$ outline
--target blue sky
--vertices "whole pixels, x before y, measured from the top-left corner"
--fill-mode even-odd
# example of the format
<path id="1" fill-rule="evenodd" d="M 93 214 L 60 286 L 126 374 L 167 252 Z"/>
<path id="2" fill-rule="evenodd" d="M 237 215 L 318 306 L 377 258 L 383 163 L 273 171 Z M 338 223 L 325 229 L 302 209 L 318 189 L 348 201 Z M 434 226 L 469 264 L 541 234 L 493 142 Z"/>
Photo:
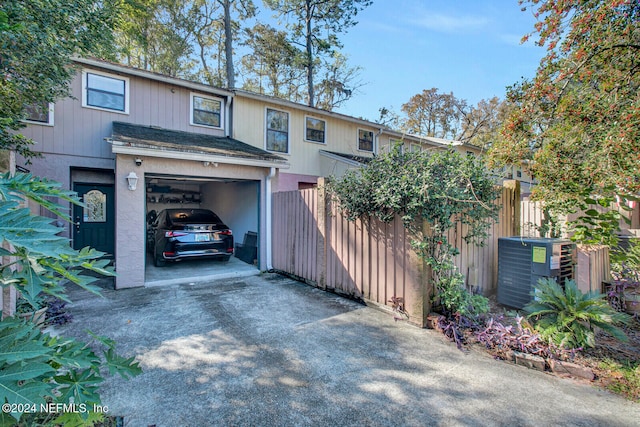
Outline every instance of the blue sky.
<path id="1" fill-rule="evenodd" d="M 520 39 L 534 28 L 535 19 L 530 11 L 522 12 L 517 0 L 375 0 L 371 6 L 358 14 L 358 24 L 340 37 L 344 45 L 343 53 L 348 55 L 350 65 L 362 67 L 361 80 L 365 84 L 353 98 L 336 111 L 349 115 L 374 120 L 379 116 L 378 109 L 384 106 L 399 112 L 402 104 L 424 89 L 438 88 L 440 92 L 450 92 L 474 105 L 480 100 L 497 96 L 504 99 L 506 87 L 520 81 L 522 77 L 533 77 L 540 59 L 544 54 L 544 49 L 536 46 L 531 42 L 521 46 Z"/>

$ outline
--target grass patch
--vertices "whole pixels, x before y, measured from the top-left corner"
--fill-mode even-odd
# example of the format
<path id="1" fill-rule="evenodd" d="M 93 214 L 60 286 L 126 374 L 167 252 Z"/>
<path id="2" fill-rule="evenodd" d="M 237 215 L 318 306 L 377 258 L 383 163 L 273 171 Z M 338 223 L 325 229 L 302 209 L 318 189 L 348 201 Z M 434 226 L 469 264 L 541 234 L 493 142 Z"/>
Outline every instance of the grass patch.
<path id="1" fill-rule="evenodd" d="M 631 400 L 636 402 L 640 402 L 640 362 L 637 361 L 633 362 L 628 361 L 622 362 L 607 358 L 603 360 L 599 363 L 598 370 L 600 370 L 599 376 L 604 387 L 614 393 L 622 395 Z"/>

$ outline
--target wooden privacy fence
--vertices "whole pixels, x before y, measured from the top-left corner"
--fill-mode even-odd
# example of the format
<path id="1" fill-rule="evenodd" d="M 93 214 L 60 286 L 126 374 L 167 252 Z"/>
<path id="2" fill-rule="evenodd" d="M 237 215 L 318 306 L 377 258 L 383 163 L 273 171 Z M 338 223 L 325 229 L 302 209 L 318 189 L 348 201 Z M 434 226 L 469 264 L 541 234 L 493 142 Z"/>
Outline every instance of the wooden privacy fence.
<path id="1" fill-rule="evenodd" d="M 315 286 L 365 300 L 376 305 L 389 305 L 392 297 L 402 298 L 411 322 L 424 326 L 430 309 L 431 286 L 429 269 L 411 248 L 411 238 L 398 218 L 387 224 L 374 219 L 349 221 L 328 201 L 322 178 L 318 188 L 273 194 L 273 239 L 272 260 L 274 269 L 297 277 Z M 494 291 L 497 275 L 497 241 L 499 237 L 510 236 L 519 228 L 519 186 L 504 186 L 498 203 L 501 207 L 499 222 L 492 224 L 489 237 L 482 248 L 469 244 L 462 239 L 465 226 L 461 225 L 449 233 L 449 239 L 461 251 L 454 261 L 466 278 L 467 286 L 486 294 Z"/>

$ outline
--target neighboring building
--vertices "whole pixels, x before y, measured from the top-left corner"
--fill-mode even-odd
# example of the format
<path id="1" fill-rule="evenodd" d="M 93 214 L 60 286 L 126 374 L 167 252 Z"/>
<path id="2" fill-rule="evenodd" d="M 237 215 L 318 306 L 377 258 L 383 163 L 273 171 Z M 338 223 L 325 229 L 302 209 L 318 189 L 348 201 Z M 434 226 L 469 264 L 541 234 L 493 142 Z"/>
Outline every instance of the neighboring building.
<path id="1" fill-rule="evenodd" d="M 481 148 L 474 145 L 458 141 L 433 137 L 408 134 L 389 129 L 385 129 L 380 138 L 380 152 L 386 152 L 396 145 L 400 145 L 402 150 L 409 152 L 417 152 L 434 149 L 439 149 L 452 148 L 463 154 L 478 156 L 482 154 Z"/>
<path id="2" fill-rule="evenodd" d="M 318 177 L 341 176 L 346 170 L 361 166 L 362 162 L 374 155 L 378 149 L 378 137 L 382 131 L 381 126 L 371 122 L 332 112 L 317 109 L 273 97 L 236 90 L 233 102 L 233 134 L 234 138 L 254 144 L 260 148 L 287 159 L 290 169 L 280 170 L 274 185 L 274 191 L 284 191 L 302 189 L 316 185 Z"/>

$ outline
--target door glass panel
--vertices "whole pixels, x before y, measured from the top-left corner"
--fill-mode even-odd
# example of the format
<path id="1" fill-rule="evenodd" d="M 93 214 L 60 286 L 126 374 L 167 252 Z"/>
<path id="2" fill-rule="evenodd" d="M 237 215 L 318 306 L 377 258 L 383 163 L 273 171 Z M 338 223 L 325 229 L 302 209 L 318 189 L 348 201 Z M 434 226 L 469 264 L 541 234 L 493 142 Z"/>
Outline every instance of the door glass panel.
<path id="1" fill-rule="evenodd" d="M 84 200 L 85 206 L 83 210 L 83 222 L 106 222 L 106 194 L 98 190 L 91 190 L 84 195 Z"/>

